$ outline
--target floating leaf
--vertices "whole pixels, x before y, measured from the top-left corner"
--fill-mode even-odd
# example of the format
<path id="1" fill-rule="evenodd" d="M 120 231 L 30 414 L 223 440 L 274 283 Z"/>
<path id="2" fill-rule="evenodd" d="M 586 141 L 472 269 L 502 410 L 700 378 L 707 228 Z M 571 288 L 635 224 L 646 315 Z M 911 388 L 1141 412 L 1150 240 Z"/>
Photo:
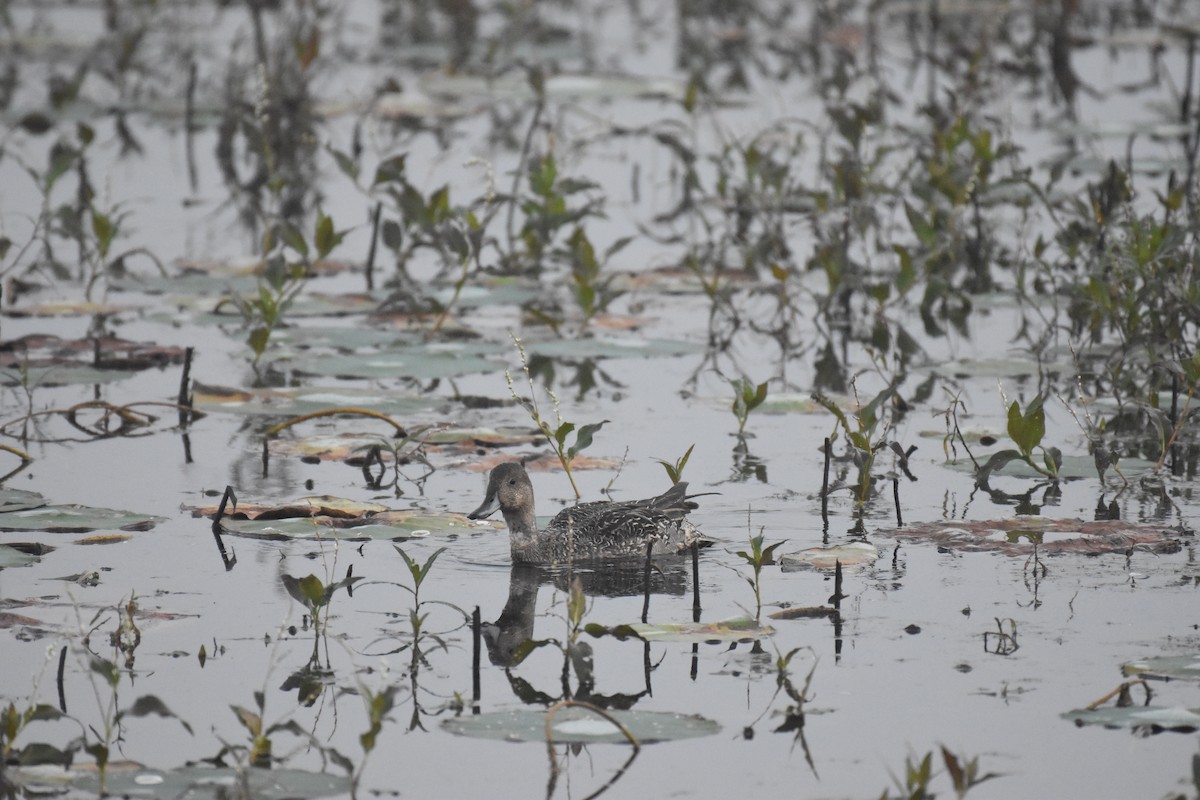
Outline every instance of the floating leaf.
<path id="1" fill-rule="evenodd" d="M 40 560 L 41 556 L 46 552 L 53 551 L 52 547 L 37 545 L 33 543 L 7 543 L 0 545 L 0 569 L 12 567 L 27 566 Z"/>
<path id="2" fill-rule="evenodd" d="M 1178 656 L 1159 656 L 1126 663 L 1121 668 L 1124 675 L 1129 676 L 1137 675 L 1143 678 L 1168 680 L 1177 679 L 1196 681 L 1200 681 L 1200 654 Z"/>
<path id="3" fill-rule="evenodd" d="M 1041 554 L 1074 553 L 1093 555 L 1107 553 L 1125 553 L 1131 549 L 1140 549 L 1162 554 L 1178 552 L 1182 547 L 1181 539 L 1193 537 L 1192 533 L 1177 527 L 1113 520 L 1091 521 L 1024 516 L 1007 519 L 976 521 L 951 520 L 920 523 L 880 532 L 904 541 L 925 542 L 950 550 L 970 552 L 998 552 L 1011 555 L 1028 555 L 1037 542 Z"/>
<path id="4" fill-rule="evenodd" d="M 444 729 L 456 735 L 503 741 L 544 743 L 546 739 L 546 711 L 531 709 L 517 709 L 450 718 L 443 723 Z M 699 716 L 640 710 L 616 710 L 608 712 L 642 744 L 684 739 L 712 735 L 720 731 L 719 723 Z M 555 743 L 627 743 L 628 739 L 615 724 L 584 708 L 569 705 L 555 712 L 551 728 Z"/>
<path id="5" fill-rule="evenodd" d="M 879 557 L 877 547 L 866 542 L 850 542 L 839 545 L 813 547 L 794 553 L 783 554 L 779 559 L 784 571 L 804 569 L 833 570 L 838 562 L 845 568 L 856 567 L 860 569 L 872 565 Z"/>
<path id="6" fill-rule="evenodd" d="M 101 529 L 114 529 L 126 531 L 144 531 L 154 527 L 163 518 L 124 511 L 70 504 L 50 506 L 0 513 L 0 531 L 38 531 L 72 533 L 83 533 Z"/>
<path id="7" fill-rule="evenodd" d="M 432 396 L 422 397 L 379 389 L 332 388 L 314 387 L 291 389 L 270 389 L 250 390 L 196 383 L 194 387 L 193 403 L 200 410 L 248 415 L 274 415 L 290 417 L 341 407 L 363 408 L 390 415 L 401 415 L 430 410 L 442 401 Z"/>
<path id="8" fill-rule="evenodd" d="M 774 612 L 768 616 L 772 619 L 790 620 L 801 619 L 828 618 L 835 617 L 839 612 L 831 606 L 817 606 L 815 607 L 793 607 L 784 609 Z"/>
<path id="9" fill-rule="evenodd" d="M 424 348 L 409 348 L 361 354 L 318 356 L 307 354 L 303 356 L 277 358 L 272 361 L 274 369 L 285 363 L 289 368 L 301 374 L 343 378 L 365 378 L 390 379 L 399 376 L 420 379 L 446 378 L 495 371 L 501 368 L 502 364 L 459 346 L 431 347 Z"/>
<path id="10" fill-rule="evenodd" d="M 136 764 L 110 764 L 105 776 L 104 789 L 108 795 L 165 800 L 186 797 L 195 800 L 225 798 L 232 791 L 264 800 L 297 800 L 349 794 L 352 787 L 352 777 L 286 768 L 227 767 L 215 768 L 185 766 L 170 770 L 149 769 Z M 70 769 L 41 766 L 36 768 L 14 767 L 6 770 L 6 778 L 33 793 L 35 788 L 45 792 L 50 787 L 69 787 L 98 797 L 100 793 L 100 778 L 95 768 L 79 767 Z"/>
<path id="11" fill-rule="evenodd" d="M 1131 728 L 1157 733 L 1163 731 L 1190 733 L 1200 729 L 1200 709 L 1190 709 L 1179 706 L 1168 707 L 1146 706 L 1135 706 L 1121 707 L 1110 706 L 1101 708 L 1073 710 L 1062 714 L 1061 718 L 1074 722 L 1078 725 L 1099 725 L 1112 728 Z"/>
<path id="12" fill-rule="evenodd" d="M 30 491 L 0 487 L 0 513 L 4 512 L 25 510 L 47 505 L 48 501 L 45 497 L 38 493 Z"/>
<path id="13" fill-rule="evenodd" d="M 750 617 L 740 617 L 722 621 L 707 623 L 677 623 L 655 624 L 636 623 L 627 626 L 641 638 L 647 641 L 698 642 L 739 642 L 750 641 L 772 635 L 775 631 L 770 627 L 761 625 Z"/>
<path id="14" fill-rule="evenodd" d="M 623 338 L 612 336 L 597 336 L 568 339 L 556 339 L 543 342 L 523 341 L 527 351 L 533 355 L 556 358 L 629 358 L 671 357 L 704 351 L 701 345 L 687 342 L 657 339 Z"/>
<path id="15" fill-rule="evenodd" d="M 393 541 L 434 536 L 457 536 L 504 530 L 504 523 L 497 521 L 474 521 L 461 514 L 449 512 L 417 511 L 385 511 L 360 517 L 348 518 L 323 517 L 272 519 L 222 519 L 221 526 L 226 533 L 244 537 L 274 540 L 341 539 L 358 541 L 375 539 Z"/>
<path id="16" fill-rule="evenodd" d="M 126 534 L 103 534 L 74 540 L 73 544 L 87 545 L 111 544 L 124 542 L 133 538 Z"/>

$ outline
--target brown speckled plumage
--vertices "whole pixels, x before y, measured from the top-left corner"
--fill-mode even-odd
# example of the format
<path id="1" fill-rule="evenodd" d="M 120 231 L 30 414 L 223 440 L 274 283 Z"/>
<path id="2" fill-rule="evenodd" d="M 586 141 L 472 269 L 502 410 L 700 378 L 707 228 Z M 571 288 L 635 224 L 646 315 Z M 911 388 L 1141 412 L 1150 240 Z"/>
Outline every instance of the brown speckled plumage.
<path id="1" fill-rule="evenodd" d="M 679 482 L 661 495 L 649 499 L 620 502 L 599 501 L 580 504 L 559 512 L 542 531 L 537 528 L 532 484 L 522 464 L 510 461 L 492 469 L 484 503 L 469 516 L 473 519 L 483 518 L 500 509 L 510 532 L 513 562 L 549 564 L 569 561 L 644 556 L 651 540 L 655 555 L 684 553 L 703 537 L 686 518 L 686 514 L 698 506 L 686 496 L 687 483 Z"/>

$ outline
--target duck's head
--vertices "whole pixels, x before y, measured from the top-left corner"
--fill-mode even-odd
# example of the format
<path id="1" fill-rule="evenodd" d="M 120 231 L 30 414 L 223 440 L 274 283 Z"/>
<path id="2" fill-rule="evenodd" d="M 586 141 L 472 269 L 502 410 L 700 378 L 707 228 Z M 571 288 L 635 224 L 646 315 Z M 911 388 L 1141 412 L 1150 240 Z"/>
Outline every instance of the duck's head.
<path id="1" fill-rule="evenodd" d="M 498 508 L 512 528 L 512 520 L 517 519 L 534 518 L 534 497 L 532 484 L 523 465 L 518 462 L 507 462 L 497 466 L 491 471 L 484 501 L 477 509 L 468 515 L 470 519 L 481 519 L 493 514 Z"/>

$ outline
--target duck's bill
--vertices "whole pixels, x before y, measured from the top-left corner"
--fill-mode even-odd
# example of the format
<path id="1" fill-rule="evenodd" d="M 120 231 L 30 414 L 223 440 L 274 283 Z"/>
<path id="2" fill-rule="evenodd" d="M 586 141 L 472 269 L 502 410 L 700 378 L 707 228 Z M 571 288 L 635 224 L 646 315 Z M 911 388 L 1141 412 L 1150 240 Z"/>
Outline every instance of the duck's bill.
<path id="1" fill-rule="evenodd" d="M 468 518 L 472 520 L 481 519 L 485 518 L 489 516 L 499 509 L 499 502 L 497 498 L 493 497 L 488 497 L 479 508 L 469 514 Z"/>

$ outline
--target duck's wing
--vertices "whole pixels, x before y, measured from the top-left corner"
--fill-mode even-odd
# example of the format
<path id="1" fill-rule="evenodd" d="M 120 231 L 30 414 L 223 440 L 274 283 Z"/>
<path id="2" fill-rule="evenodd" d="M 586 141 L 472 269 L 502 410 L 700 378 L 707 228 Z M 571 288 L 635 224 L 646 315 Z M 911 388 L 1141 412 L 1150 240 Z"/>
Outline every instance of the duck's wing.
<path id="1" fill-rule="evenodd" d="M 585 503 L 563 510 L 553 519 L 549 527 L 557 532 L 572 529 L 586 537 L 601 537 L 612 540 L 633 539 L 644 541 L 647 537 L 663 535 L 664 531 L 676 529 L 689 511 L 697 505 L 686 500 L 686 484 L 679 483 L 667 492 L 657 497 L 643 500 L 619 502 L 602 501 Z"/>

